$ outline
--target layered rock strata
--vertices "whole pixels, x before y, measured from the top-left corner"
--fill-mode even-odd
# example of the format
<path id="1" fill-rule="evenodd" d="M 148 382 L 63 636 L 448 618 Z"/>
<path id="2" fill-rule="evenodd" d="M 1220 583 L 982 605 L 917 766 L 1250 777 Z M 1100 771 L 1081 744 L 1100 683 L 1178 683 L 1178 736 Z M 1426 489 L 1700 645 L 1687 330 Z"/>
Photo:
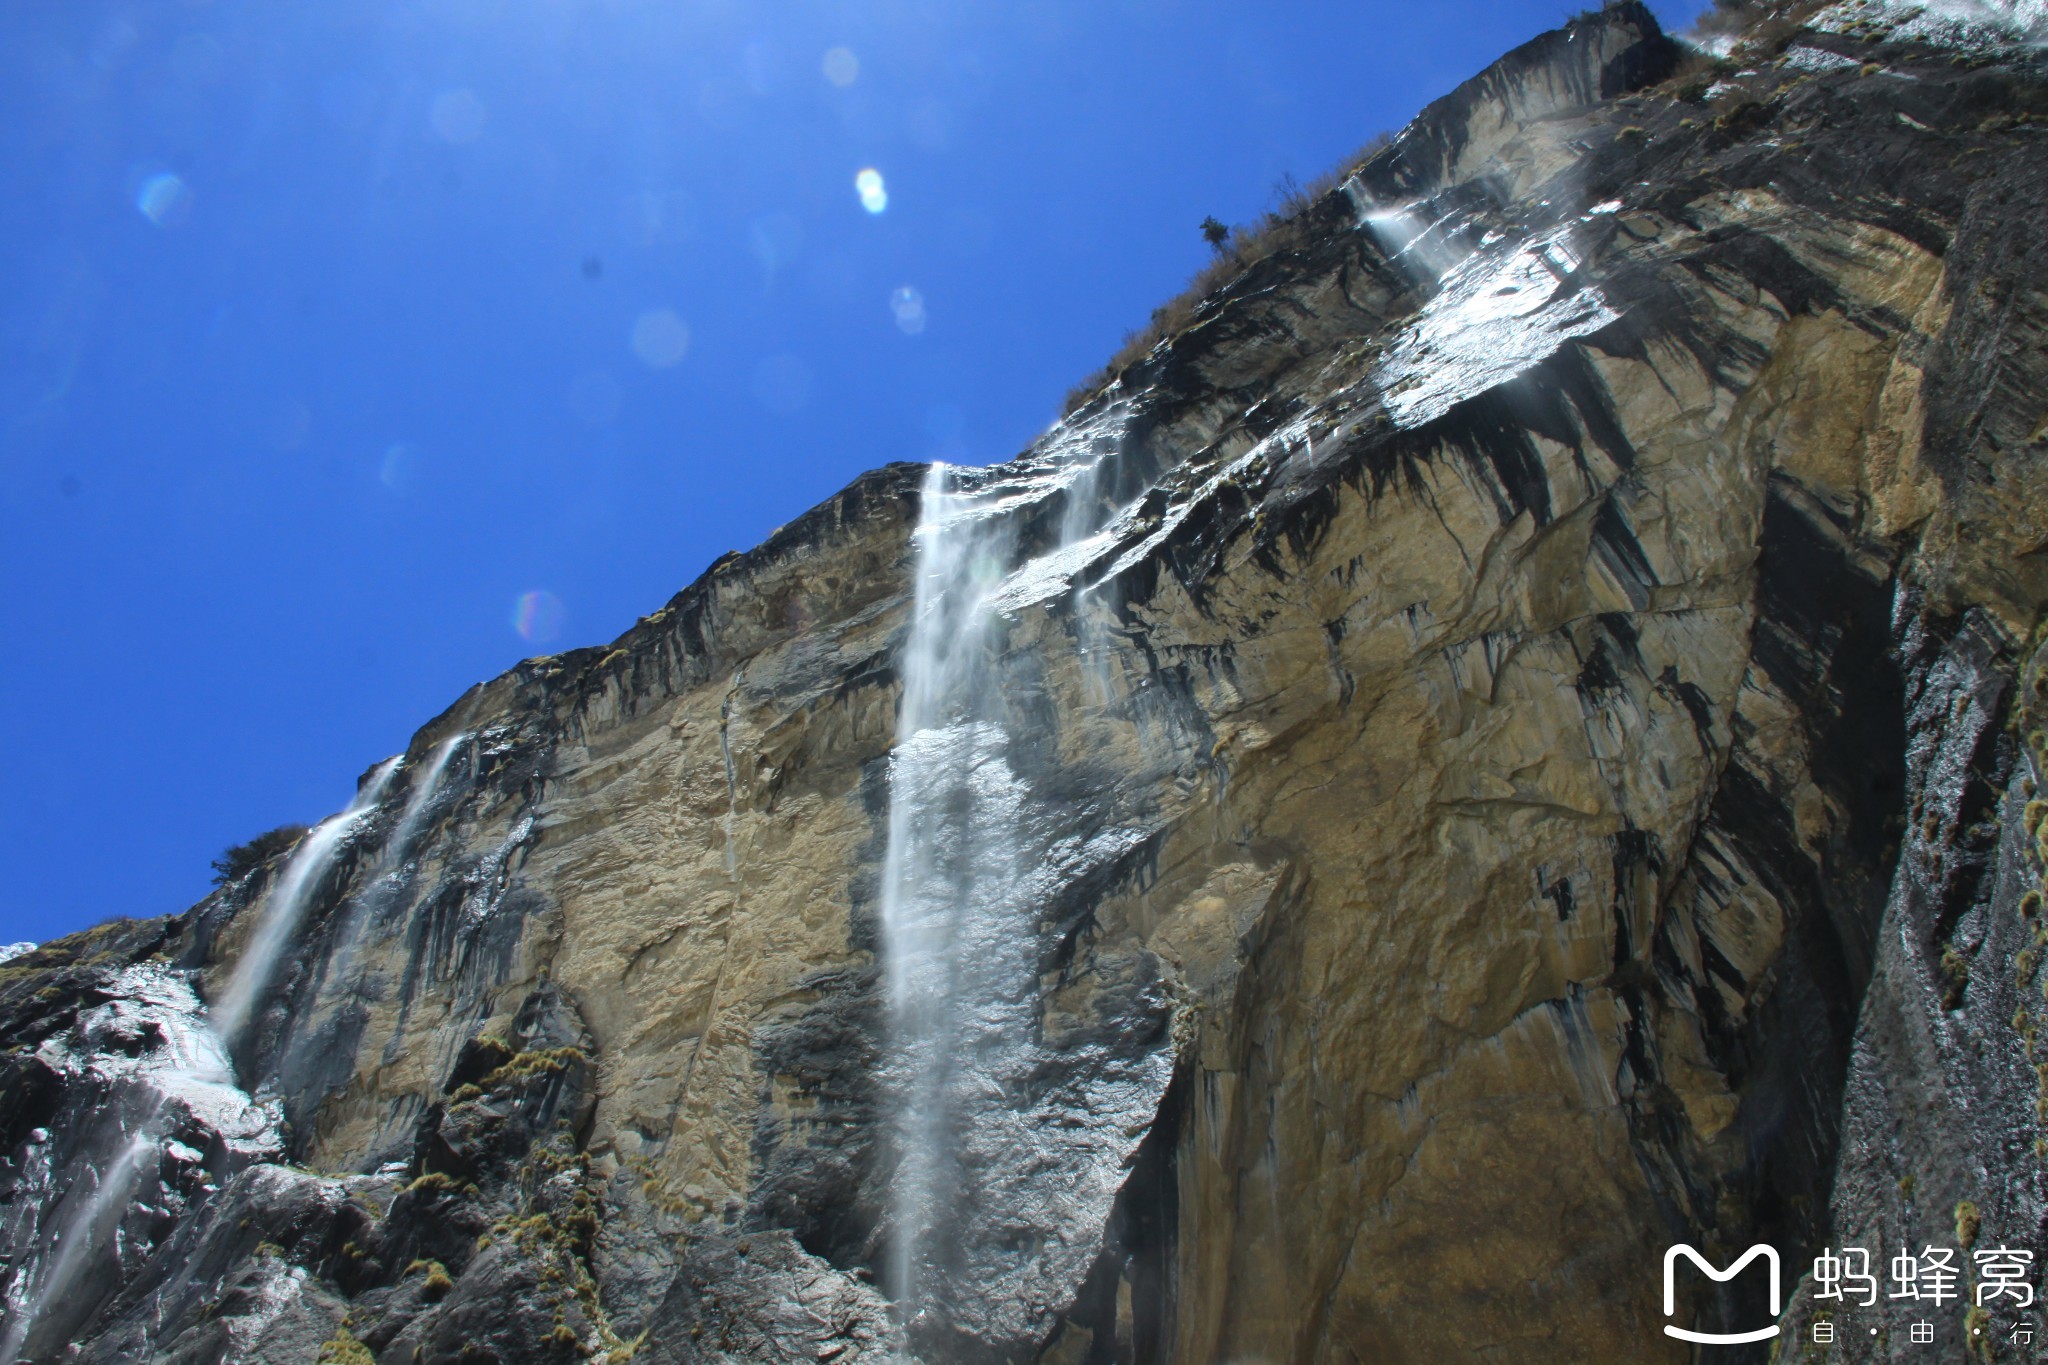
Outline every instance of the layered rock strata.
<path id="1" fill-rule="evenodd" d="M 1689 1359 L 1663 1328 L 1655 1266 L 1681 1238 L 1717 1258 L 1769 1240 L 1795 1271 L 1832 1239 L 1933 1235 L 1967 1199 L 1998 1237 L 2042 1244 L 2048 1099 L 2034 1071 L 2040 949 L 2041 609 L 2048 585 L 2048 364 L 2043 355 L 2048 88 L 2013 13 L 1871 3 L 1768 13 L 1719 58 L 1669 39 L 1640 4 L 1616 4 L 1533 41 L 1446 97 L 1304 213 L 1284 250 L 1258 260 L 1012 466 L 963 479 L 1007 486 L 1012 551 L 991 594 L 1010 766 L 1039 809 L 1060 812 L 1035 868 L 1028 1082 L 984 1101 L 1022 1149 L 990 1156 L 1002 1222 L 962 1232 L 994 1269 L 907 1333 L 888 1308 L 892 1154 L 878 911 L 924 470 L 885 467 L 708 573 L 610 646 L 530 661 L 469 693 L 415 736 L 384 800 L 341 836 L 281 970 L 226 1055 L 198 1038 L 289 859 L 273 860 L 180 916 L 107 926 L 0 964 L 0 1239 L 10 1347 L 31 1360 L 470 1361 L 1535 1361 Z M 1703 1331 L 1768 1321 L 1757 1285 L 1699 1283 L 1678 1316 Z"/>

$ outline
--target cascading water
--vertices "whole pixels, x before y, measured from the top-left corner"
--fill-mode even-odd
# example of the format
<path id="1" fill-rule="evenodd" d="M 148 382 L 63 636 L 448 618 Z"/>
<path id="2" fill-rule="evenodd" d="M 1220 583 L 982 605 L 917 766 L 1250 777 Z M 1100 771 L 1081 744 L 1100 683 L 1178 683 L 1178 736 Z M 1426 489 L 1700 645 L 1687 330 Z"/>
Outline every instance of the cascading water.
<path id="1" fill-rule="evenodd" d="M 1591 335 L 1619 319 L 1599 289 L 1576 279 L 1593 221 L 1618 211 L 1618 201 L 1597 205 L 1574 217 L 1562 217 L 1540 230 L 1480 230 L 1479 205 L 1375 205 L 1356 178 L 1346 184 L 1362 226 L 1426 301 L 1389 340 L 1371 378 L 1388 415 L 1399 428 L 1414 429 L 1445 415 L 1468 395 L 1487 392 L 1535 367 L 1572 338 Z"/>
<path id="2" fill-rule="evenodd" d="M 934 464 L 924 484 L 913 623 L 904 653 L 900 740 L 891 758 L 889 839 L 884 870 L 882 914 L 895 1079 L 897 1168 L 892 1195 L 890 1289 L 909 1320 L 931 1311 L 939 1264 L 948 1254 L 945 1211 L 969 1192 L 953 1121 L 954 1093 L 1003 1063 L 1023 1022 L 995 1006 L 1006 996 L 1007 946 L 1025 938 L 1009 894 L 1017 878 L 1015 831 L 1021 786 L 1005 760 L 1007 735 L 991 716 L 991 617 L 984 600 L 1008 566 L 1013 533 L 1006 519 L 984 515 L 975 498 L 950 490 L 947 466 Z"/>
<path id="3" fill-rule="evenodd" d="M 291 944 L 311 898 L 321 882 L 343 840 L 377 806 L 403 759 L 395 756 L 379 765 L 347 809 L 325 821 L 305 836 L 294 851 L 281 877 L 266 899 L 227 984 L 211 1013 L 215 1032 L 231 1046 L 246 1025 L 254 1007 L 273 980 L 280 957 Z"/>
<path id="4" fill-rule="evenodd" d="M 1456 224 L 1449 218 L 1426 219 L 1416 206 L 1372 206 L 1354 179 L 1345 186 L 1360 214 L 1362 224 L 1380 247 L 1386 258 L 1418 285 L 1432 291 L 1445 274 L 1468 254 L 1454 243 L 1451 235 Z"/>
<path id="5" fill-rule="evenodd" d="M 32 1143 L 15 1198 L 33 1214 L 10 1227 L 4 1257 L 12 1268 L 0 1337 L 0 1361 L 49 1357 L 60 1350 L 72 1323 L 108 1293 L 109 1285 L 85 1278 L 87 1271 L 104 1272 L 110 1247 L 117 1264 L 128 1256 L 134 1230 L 122 1231 L 139 1208 L 150 1221 L 181 1197 L 166 1179 L 166 1166 L 221 1160 L 228 1167 L 277 1155 L 281 1148 L 271 1107 L 253 1102 L 234 1083 L 230 1063 L 184 974 L 164 964 L 128 966 L 99 986 L 105 1000 L 82 1013 L 70 1033 L 45 1041 L 36 1053 L 43 1065 L 72 1078 L 79 1101 L 65 1122 L 94 1136 L 71 1166 L 51 1166 L 41 1144 Z M 212 1150 L 204 1153 L 179 1141 L 180 1134 Z"/>
<path id="6" fill-rule="evenodd" d="M 1014 1235 L 1055 1186 L 1070 1194 L 1096 1178 L 1073 1171 L 1098 1155 L 1090 1151 L 1047 1152 L 1029 1094 L 1043 1073 L 1038 1045 L 1040 915 L 1075 868 L 1114 854 L 1121 830 L 1091 842 L 1073 835 L 1069 810 L 1034 789 L 1032 771 L 1044 736 L 1025 733 L 1018 709 L 1043 664 L 1009 648 L 1010 617 L 1019 606 L 1060 596 L 1100 550 L 1104 449 L 1084 433 L 1047 455 L 986 472 L 933 465 L 923 487 L 911 624 L 901 657 L 903 685 L 897 744 L 890 759 L 890 812 L 880 900 L 889 1025 L 888 1085 L 896 1163 L 889 1198 L 888 1287 L 915 1350 L 946 1355 L 946 1335 L 970 1322 L 989 1335 L 1026 1329 L 1026 1299 L 1050 1281 L 1041 1250 Z"/>
<path id="7" fill-rule="evenodd" d="M 412 845 L 441 791 L 443 777 L 452 758 L 472 738 L 467 732 L 459 732 L 442 741 L 431 751 L 426 767 L 413 781 L 400 817 L 385 845 L 380 862 L 385 867 L 400 863 L 412 854 Z"/>
<path id="8" fill-rule="evenodd" d="M 131 1200 L 144 1160 L 158 1155 L 160 1135 L 155 1131 L 160 1100 L 111 1162 L 97 1174 L 98 1183 L 61 1224 L 25 1293 L 16 1295 L 22 1301 L 11 1309 L 5 1333 L 0 1336 L 0 1361 L 17 1362 L 31 1330 L 44 1320 L 49 1307 L 63 1302 L 70 1294 L 89 1253 L 98 1251 L 111 1239 L 113 1227 Z"/>
<path id="9" fill-rule="evenodd" d="M 347 983 L 358 981 L 358 952 L 371 927 L 403 912 L 406 891 L 416 873 L 415 855 L 422 831 L 440 806 L 450 763 L 473 736 L 460 731 L 433 746 L 424 765 L 412 778 L 399 814 L 363 884 L 344 902 L 320 971 L 324 979 Z M 286 1034 L 302 1038 L 304 1019 L 293 1019 Z M 279 1070 L 291 1069 L 281 1053 Z M 319 881 L 317 873 L 308 882 Z"/>
<path id="10" fill-rule="evenodd" d="M 99 1297 L 84 1291 L 81 1274 L 121 1241 L 123 1224 L 136 1204 L 163 1198 L 165 1151 L 179 1149 L 179 1131 L 220 1150 L 230 1163 L 276 1156 L 281 1150 L 272 1107 L 254 1102 L 236 1084 L 228 1052 L 275 974 L 342 843 L 376 809 L 402 762 L 396 756 L 379 765 L 349 807 L 305 835 L 267 898 L 224 990 L 210 1013 L 203 1012 L 189 982 L 172 968 L 151 964 L 126 969 L 104 988 L 110 998 L 80 1017 L 73 1042 L 48 1041 L 38 1052 L 45 1064 L 82 1078 L 81 1092 L 100 1096 L 80 1120 L 92 1124 L 102 1156 L 77 1173 L 91 1180 L 65 1186 L 66 1175 L 53 1168 L 41 1173 L 48 1215 L 21 1227 L 22 1243 L 6 1248 L 13 1267 L 0 1331 L 0 1363 L 60 1345 L 71 1315 Z M 442 771 L 465 735 L 441 744 L 413 790 L 387 853 L 401 858 L 433 798 Z M 204 1155 L 187 1147 L 191 1160 Z"/>
<path id="11" fill-rule="evenodd" d="M 1115 693 L 1101 629 L 1108 604 L 1091 598 L 1170 534 L 1190 508 L 1253 464 L 1308 439 L 1305 424 L 1277 432 L 1230 462 L 1188 472 L 1182 496 L 1147 500 L 1154 477 L 1125 446 L 1125 414 L 1115 401 L 1058 431 L 1032 456 L 984 471 L 933 466 L 925 481 L 916 538 L 913 616 L 900 657 L 902 687 L 880 908 L 889 1027 L 886 1080 L 895 1163 L 889 1194 L 886 1281 L 913 1353 L 927 1359 L 967 1358 L 1031 1339 L 1058 1297 L 1070 1298 L 1092 1248 L 1057 1242 L 1084 1207 L 1106 1211 L 1129 1153 L 1101 1133 L 1112 1110 L 1149 1122 L 1172 1062 L 1162 1049 L 1086 1058 L 1041 1044 L 1045 913 L 1144 836 L 1116 823 L 1057 758 L 1055 678 L 1066 702 L 1109 710 Z M 1373 206 L 1353 187 L 1361 222 L 1425 301 L 1376 363 L 1370 386 L 1396 425 L 1412 428 L 1538 364 L 1565 343 L 1616 319 L 1597 289 L 1577 279 L 1581 239 L 1612 204 L 1532 230 L 1487 230 L 1483 202 Z M 1094 1125 L 1047 1132 L 1045 1094 L 1063 1085 L 1083 1095 Z M 1067 608 L 1056 629 L 1019 626 L 1064 599 Z M 1053 640 L 1079 658 L 1048 657 Z"/>

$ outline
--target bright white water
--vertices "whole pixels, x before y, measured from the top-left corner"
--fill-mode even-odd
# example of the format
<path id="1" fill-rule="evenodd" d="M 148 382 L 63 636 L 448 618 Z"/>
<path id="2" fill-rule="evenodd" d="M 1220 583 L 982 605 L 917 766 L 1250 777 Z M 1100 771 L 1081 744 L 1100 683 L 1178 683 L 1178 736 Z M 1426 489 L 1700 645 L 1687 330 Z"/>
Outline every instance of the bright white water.
<path id="1" fill-rule="evenodd" d="M 1854 31 L 1857 25 L 1874 26 L 1892 41 L 1916 41 L 1969 48 L 2014 43 L 2038 45 L 2048 42 L 2048 0 L 1855 0 L 1829 7 L 1808 19 L 1809 26 L 1822 31 Z"/>
<path id="2" fill-rule="evenodd" d="M 413 842 L 441 790 L 442 779 L 452 758 L 472 738 L 467 732 L 461 732 L 447 738 L 431 750 L 426 768 L 414 778 L 398 823 L 386 842 L 380 862 L 387 866 L 396 865 L 411 855 Z"/>
<path id="3" fill-rule="evenodd" d="M 0 1333 L 0 1361 L 16 1360 L 40 1322 L 88 1288 L 78 1277 L 97 1263 L 137 1199 L 164 1197 L 143 1192 L 177 1129 L 195 1127 L 217 1136 L 232 1163 L 271 1157 L 279 1150 L 275 1113 L 236 1088 L 225 1051 L 204 1018 L 198 999 L 182 973 L 160 963 L 124 967 L 103 989 L 109 998 L 82 1013 L 72 1031 L 44 1042 L 36 1054 L 42 1062 L 71 1079 L 76 1093 L 102 1095 L 92 1119 L 95 1143 L 107 1156 L 64 1168 L 51 1167 L 46 1145 L 32 1141 L 17 1198 L 41 1202 L 43 1216 L 24 1228 L 33 1240 L 7 1248 L 23 1271 L 9 1287 L 6 1326 Z M 65 1327 L 61 1317 L 45 1324 L 44 1336 Z"/>
<path id="4" fill-rule="evenodd" d="M 1360 222 L 1386 253 L 1426 294 L 1425 304 L 1392 337 L 1373 376 L 1389 415 L 1399 427 L 1411 429 L 1438 419 L 1468 397 L 1492 389 L 1544 361 L 1569 340 L 1599 331 L 1619 318 L 1598 289 L 1573 280 L 1581 264 L 1580 235 L 1592 219 L 1617 211 L 1619 203 L 1607 203 L 1538 235 L 1522 239 L 1491 231 L 1467 246 L 1459 238 L 1471 235 L 1469 221 L 1459 212 L 1426 219 L 1427 206 L 1371 206 L 1355 179 L 1346 188 L 1360 210 Z"/>
<path id="5" fill-rule="evenodd" d="M 1448 216 L 1430 220 L 1423 217 L 1416 206 L 1390 207 L 1370 205 L 1362 186 L 1354 179 L 1344 187 L 1360 212 L 1361 222 L 1388 258 L 1416 282 L 1430 289 L 1467 254 L 1451 239 L 1456 220 Z"/>
<path id="6" fill-rule="evenodd" d="M 1022 772 L 1012 713 L 1019 676 L 1005 649 L 1007 614 L 1064 592 L 1087 561 L 1103 517 L 1098 487 L 1105 456 L 1083 432 L 1039 457 L 987 472 L 932 466 L 924 485 L 915 548 L 914 614 L 901 658 L 903 689 L 896 747 L 890 759 L 890 813 L 880 901 L 890 1040 L 888 1076 L 895 1155 L 887 1286 L 907 1326 L 978 1315 L 962 1292 L 997 1296 L 996 1281 L 1015 1271 L 982 1235 L 1028 1198 L 1029 1156 L 1040 1144 L 1022 1095 L 1036 1059 L 1038 915 L 1056 883 L 1046 853 L 1059 836 L 1059 810 L 1035 795 Z M 1051 545 L 1020 565 L 1024 524 L 1035 520 Z M 1046 504 L 1056 495 L 1066 503 L 1056 518 Z"/>
<path id="7" fill-rule="evenodd" d="M 220 1038 L 231 1045 L 248 1022 L 251 1011 L 272 982 L 280 958 L 294 940 L 309 900 L 317 889 L 342 842 L 378 804 L 403 758 L 395 757 L 379 765 L 347 810 L 321 823 L 300 841 L 280 878 L 265 899 L 228 982 L 212 1012 L 213 1025 Z"/>
<path id="8" fill-rule="evenodd" d="M 417 869 L 413 862 L 420 833 L 436 810 L 450 763 L 473 737 L 461 731 L 433 747 L 422 770 L 413 776 L 399 817 L 384 841 L 367 886 L 341 909 L 341 920 L 328 949 L 327 972 L 333 980 L 354 981 L 358 952 L 367 929 L 380 915 L 393 912 Z"/>
<path id="9" fill-rule="evenodd" d="M 67 1202 L 73 1206 L 43 1260 L 36 1281 L 10 1313 L 4 1336 L 0 1336 L 0 1361 L 16 1362 L 31 1330 L 51 1305 L 62 1303 L 76 1288 L 75 1281 L 87 1262 L 87 1253 L 103 1248 L 131 1200 L 144 1160 L 158 1156 L 155 1109 L 129 1139 L 113 1162 L 106 1167 L 88 1198 L 74 1191 Z"/>
<path id="10" fill-rule="evenodd" d="M 402 762 L 396 757 L 378 766 L 348 809 L 305 835 L 263 904 L 225 989 L 208 1015 L 184 975 L 162 964 L 142 964 L 124 969 L 104 987 L 108 998 L 81 1014 L 72 1032 L 46 1040 L 37 1053 L 50 1068 L 77 1078 L 76 1093 L 99 1095 L 85 1117 L 100 1155 L 60 1169 L 31 1147 L 19 1197 L 39 1203 L 43 1216 L 29 1220 L 6 1250 L 20 1270 L 10 1285 L 0 1335 L 0 1362 L 15 1362 L 26 1349 L 42 1357 L 61 1344 L 71 1307 L 96 1297 L 81 1277 L 121 1243 L 123 1221 L 136 1204 L 178 1198 L 162 1183 L 161 1162 L 205 1159 L 177 1138 L 190 1130 L 217 1137 L 231 1168 L 281 1154 L 275 1107 L 253 1101 L 235 1082 L 227 1047 L 240 1033 L 296 938 L 301 922 L 343 843 L 377 808 Z M 468 736 L 457 735 L 438 746 L 414 782 L 381 861 L 402 860 L 430 812 L 447 766 Z"/>

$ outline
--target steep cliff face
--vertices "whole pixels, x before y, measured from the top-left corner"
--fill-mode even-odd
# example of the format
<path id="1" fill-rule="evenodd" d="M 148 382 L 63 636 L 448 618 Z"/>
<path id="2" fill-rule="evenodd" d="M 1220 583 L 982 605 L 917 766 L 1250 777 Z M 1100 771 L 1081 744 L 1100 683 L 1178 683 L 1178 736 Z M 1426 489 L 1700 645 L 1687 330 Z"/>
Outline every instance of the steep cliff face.
<path id="1" fill-rule="evenodd" d="M 1767 1239 L 1796 1271 L 1828 1240 L 1935 1239 L 1967 1198 L 1998 1237 L 2040 1245 L 2048 1220 L 2033 1018 L 2041 1014 L 2039 777 L 2048 697 L 2038 626 L 2048 589 L 2047 90 L 2015 14 L 1866 2 L 1770 16 L 1714 61 L 1665 37 L 1640 5 L 1617 4 L 1526 45 L 1434 106 L 1310 210 L 1292 248 L 1258 261 L 1015 463 L 985 472 L 883 468 L 706 575 L 611 646 L 532 661 L 468 694 L 368 778 L 358 807 L 180 917 L 108 925 L 0 965 L 3 1350 L 31 1360 L 646 1361 L 1671 1360 L 1654 1267 L 1681 1237 L 1720 1257 Z M 892 983 L 909 848 L 1001 840 L 1011 863 L 935 870 L 936 886 L 992 884 L 1008 933 L 948 950 L 964 1020 L 946 1071 L 944 1211 L 906 1212 L 903 1110 L 921 1072 Z M 921 635 L 971 587 L 973 667 L 925 701 Z M 1754 1326 L 1761 1295 L 1735 1284 L 1681 1306 L 1689 1326 Z M 969 735 L 953 786 L 917 786 L 922 741 Z M 917 1217 L 929 1236 L 915 1299 L 892 1264 Z"/>

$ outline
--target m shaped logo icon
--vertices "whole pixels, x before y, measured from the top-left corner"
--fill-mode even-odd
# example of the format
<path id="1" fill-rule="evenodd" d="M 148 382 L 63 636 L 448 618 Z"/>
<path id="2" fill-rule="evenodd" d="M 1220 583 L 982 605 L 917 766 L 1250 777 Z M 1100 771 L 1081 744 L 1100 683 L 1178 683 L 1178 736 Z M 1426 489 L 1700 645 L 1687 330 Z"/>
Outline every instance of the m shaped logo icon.
<path id="1" fill-rule="evenodd" d="M 1769 1271 L 1770 1312 L 1776 1318 L 1782 1307 L 1780 1259 L 1774 1247 L 1763 1244 L 1753 1245 L 1725 1270 L 1718 1270 L 1690 1245 L 1678 1244 L 1668 1249 L 1663 1260 L 1663 1313 L 1668 1317 L 1676 1313 L 1675 1267 L 1681 1256 L 1687 1258 L 1702 1272 L 1717 1283 L 1731 1280 L 1759 1256 L 1766 1261 Z M 1666 1335 L 1689 1342 L 1705 1344 L 1733 1344 L 1761 1341 L 1777 1335 L 1780 1327 L 1773 1325 L 1743 1333 L 1703 1333 L 1667 1324 L 1663 1328 Z"/>

